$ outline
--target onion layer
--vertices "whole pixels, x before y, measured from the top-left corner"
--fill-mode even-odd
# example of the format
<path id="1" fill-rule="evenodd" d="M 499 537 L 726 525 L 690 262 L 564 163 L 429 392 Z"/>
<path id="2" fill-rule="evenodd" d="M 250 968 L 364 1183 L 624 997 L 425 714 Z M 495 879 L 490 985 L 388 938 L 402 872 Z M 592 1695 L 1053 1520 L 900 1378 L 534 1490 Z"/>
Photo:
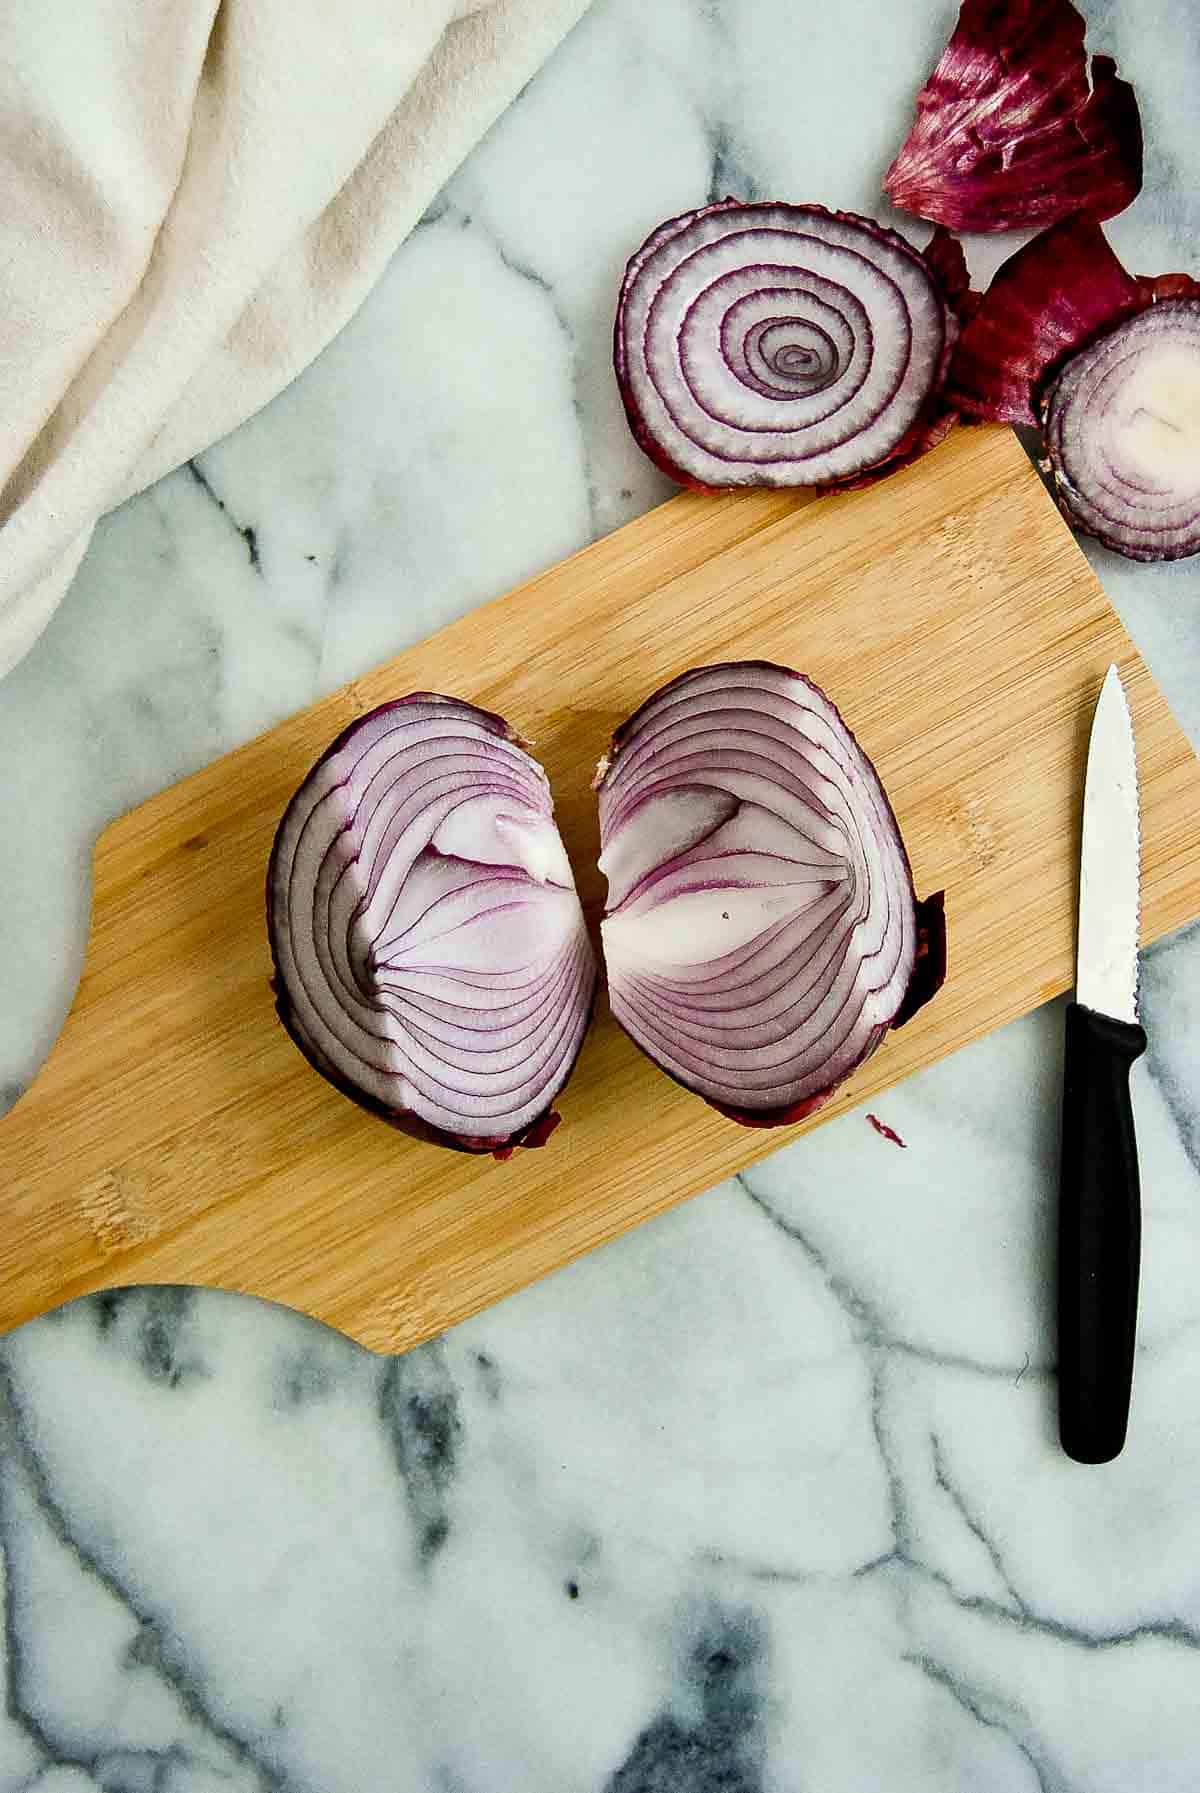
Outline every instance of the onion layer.
<path id="1" fill-rule="evenodd" d="M 282 817 L 271 856 L 266 899 L 279 1016 L 313 1067 L 351 1098 L 406 1131 L 467 1151 L 507 1156 L 515 1145 L 542 1145 L 558 1119 L 551 1106 L 570 1073 L 590 1017 L 597 971 L 567 858 L 555 825 L 547 778 L 500 718 L 454 698 L 419 692 L 370 712 L 349 726 L 315 765 Z"/>
<path id="2" fill-rule="evenodd" d="M 955 256 L 943 243 L 937 268 L 901 237 L 868 219 L 815 206 L 747 204 L 731 199 L 672 219 L 654 232 L 627 265 L 614 332 L 616 374 L 632 430 L 649 457 L 680 483 L 704 489 L 827 485 L 858 480 L 928 448 L 953 422 L 938 399 L 957 325 L 942 275 Z"/>
<path id="3" fill-rule="evenodd" d="M 1142 132 L 1133 88 L 1117 77 L 1111 57 L 1086 57 L 1084 19 L 1069 0 L 964 0 L 955 31 L 917 100 L 914 127 L 885 175 L 884 188 L 898 207 L 959 230 L 992 232 L 1052 222 L 1078 209 L 1102 218 L 1118 213 L 1138 195 L 1142 178 Z"/>
<path id="4" fill-rule="evenodd" d="M 654 694 L 618 732 L 598 777 L 602 868 L 610 886 L 602 930 L 612 1010 L 624 1029 L 668 1073 L 733 1119 L 759 1127 L 794 1121 L 819 1107 L 885 1036 L 931 997 L 945 976 L 945 939 L 940 896 L 919 906 L 896 819 L 875 771 L 827 697 L 801 674 L 760 661 L 691 670 Z"/>

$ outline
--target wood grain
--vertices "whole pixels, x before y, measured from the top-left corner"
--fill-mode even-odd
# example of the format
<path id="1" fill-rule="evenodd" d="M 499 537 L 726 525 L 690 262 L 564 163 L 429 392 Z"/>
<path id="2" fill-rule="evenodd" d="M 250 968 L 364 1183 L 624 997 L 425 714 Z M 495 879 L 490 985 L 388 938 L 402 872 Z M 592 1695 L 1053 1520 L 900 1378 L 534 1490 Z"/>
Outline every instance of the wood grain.
<path id="1" fill-rule="evenodd" d="M 589 914 L 602 903 L 591 773 L 613 727 L 661 680 L 713 658 L 768 657 L 803 668 L 830 692 L 878 767 L 900 817 L 921 894 L 946 888 L 951 975 L 939 999 L 877 1053 L 813 1126 L 1061 991 L 1071 981 L 1080 797 L 1089 716 L 1106 666 L 1116 659 L 1127 681 L 1137 730 L 1144 805 L 1144 937 L 1150 939 L 1200 913 L 1195 819 L 1200 810 L 1200 765 L 1009 431 L 964 429 L 906 473 L 864 492 L 812 501 L 798 495 L 682 496 L 334 694 L 113 824 L 96 846 L 93 930 L 77 1000 L 47 1067 L 0 1127 L 4 1229 L 0 1245 L 0 1328 L 10 1327 L 89 1289 L 138 1282 L 200 1282 L 295 1304 L 379 1350 L 409 1346 L 751 1162 L 804 1128 L 753 1133 L 722 1119 L 654 1070 L 601 1011 L 561 1105 L 565 1121 L 548 1147 L 496 1165 L 416 1144 L 360 1113 L 309 1070 L 273 1018 L 263 914 L 264 869 L 278 815 L 313 759 L 353 715 L 417 687 L 452 691 L 506 714 L 546 763 Z"/>

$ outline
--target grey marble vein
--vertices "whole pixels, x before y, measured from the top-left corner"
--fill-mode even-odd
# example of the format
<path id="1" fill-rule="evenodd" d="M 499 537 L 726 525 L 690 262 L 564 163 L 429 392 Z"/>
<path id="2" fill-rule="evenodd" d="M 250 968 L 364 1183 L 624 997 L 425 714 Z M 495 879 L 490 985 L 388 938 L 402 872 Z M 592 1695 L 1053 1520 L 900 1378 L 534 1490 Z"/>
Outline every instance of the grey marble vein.
<path id="1" fill-rule="evenodd" d="M 234 531 L 244 542 L 250 567 L 259 573 L 262 569 L 256 530 L 252 525 L 238 523 L 230 513 L 226 502 L 218 495 L 201 466 L 198 457 L 186 462 L 188 472 L 206 499 L 215 505 L 219 513 L 228 520 Z"/>
<path id="2" fill-rule="evenodd" d="M 219 1746 L 220 1752 L 253 1770 L 253 1787 L 283 1791 L 287 1781 L 269 1764 L 258 1757 L 251 1741 L 238 1736 L 223 1725 L 207 1703 L 203 1681 L 188 1664 L 186 1648 L 168 1623 L 143 1608 L 114 1562 L 104 1563 L 75 1538 L 32 1443 L 10 1376 L 0 1369 L 0 1438 L 3 1442 L 5 1474 L 0 1490 L 0 1538 L 5 1564 L 4 1630 L 7 1710 L 39 1749 L 59 1766 L 76 1766 L 92 1774 L 108 1752 L 103 1743 L 93 1752 L 72 1751 L 50 1717 L 41 1714 L 37 1677 L 28 1674 L 23 1629 L 24 1614 L 19 1582 L 21 1547 L 28 1546 L 28 1537 L 10 1537 L 14 1506 L 20 1511 L 18 1477 L 38 1519 L 56 1543 L 69 1555 L 83 1577 L 95 1583 L 124 1608 L 135 1627 L 120 1661 L 123 1672 L 146 1668 L 172 1692 L 184 1717 Z M 158 1378 L 163 1372 L 156 1345 L 145 1364 L 147 1374 Z M 28 1508 L 22 1530 L 28 1532 Z M 178 1759 L 177 1746 L 168 1753 Z"/>

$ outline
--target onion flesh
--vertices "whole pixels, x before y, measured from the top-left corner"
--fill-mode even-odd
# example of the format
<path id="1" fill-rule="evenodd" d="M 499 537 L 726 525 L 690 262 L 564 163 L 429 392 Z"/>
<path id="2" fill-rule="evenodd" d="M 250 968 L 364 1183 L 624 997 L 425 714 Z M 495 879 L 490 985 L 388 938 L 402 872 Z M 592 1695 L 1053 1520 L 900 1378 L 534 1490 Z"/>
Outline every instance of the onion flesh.
<path id="1" fill-rule="evenodd" d="M 500 718 L 454 698 L 420 692 L 362 715 L 327 749 L 292 799 L 279 825 L 268 871 L 267 902 L 278 1014 L 311 1065 L 351 1098 L 404 1130 L 463 1150 L 507 1156 L 516 1145 L 542 1145 L 558 1119 L 552 1107 L 573 1066 L 591 1014 L 597 970 L 544 773 Z"/>
<path id="2" fill-rule="evenodd" d="M 960 231 L 989 232 L 1049 224 L 1079 209 L 1103 219 L 1123 210 L 1139 194 L 1142 180 L 1142 131 L 1134 90 L 1117 76 L 1111 57 L 1085 55 L 1085 22 L 1070 0 L 964 0 L 953 36 L 918 97 L 913 127 L 885 176 L 884 189 L 898 207 Z"/>
<path id="3" fill-rule="evenodd" d="M 1182 558 L 1200 551 L 1200 284 L 1189 275 L 1133 276 L 1121 265 L 1095 219 L 1080 215 L 1055 226 L 1022 248 L 1001 267 L 958 341 L 948 379 L 949 398 L 968 416 L 1035 424 L 1042 429 L 1061 507 L 1071 523 L 1131 559 L 1146 561 Z"/>
<path id="4" fill-rule="evenodd" d="M 628 264 L 618 306 L 614 348 L 617 379 L 634 436 L 657 465 L 682 484 L 705 490 L 745 486 L 819 486 L 855 482 L 914 457 L 943 436 L 954 420 L 939 399 L 957 326 L 955 295 L 944 288 L 962 265 L 960 248 L 939 241 L 939 256 L 928 260 L 904 238 L 866 218 L 813 205 L 752 204 L 730 199 L 670 220 L 654 231 Z"/>
<path id="5" fill-rule="evenodd" d="M 919 906 L 897 821 L 873 767 L 825 694 L 796 672 L 763 661 L 697 668 L 661 688 L 619 730 L 598 776 L 602 868 L 610 886 L 602 932 L 611 1006 L 620 1024 L 665 1071 L 729 1116 L 751 1126 L 783 1125 L 813 1111 L 875 1050 L 886 1033 L 929 999 L 945 976 L 944 928 L 940 898 Z"/>
<path id="6" fill-rule="evenodd" d="M 1182 558 L 1200 552 L 1200 298 L 1166 299 L 1134 316 L 1068 360 L 1047 389 L 1043 401 L 1044 430 L 1049 459 L 1064 510 L 1075 525 L 1127 557 L 1147 561 Z"/>

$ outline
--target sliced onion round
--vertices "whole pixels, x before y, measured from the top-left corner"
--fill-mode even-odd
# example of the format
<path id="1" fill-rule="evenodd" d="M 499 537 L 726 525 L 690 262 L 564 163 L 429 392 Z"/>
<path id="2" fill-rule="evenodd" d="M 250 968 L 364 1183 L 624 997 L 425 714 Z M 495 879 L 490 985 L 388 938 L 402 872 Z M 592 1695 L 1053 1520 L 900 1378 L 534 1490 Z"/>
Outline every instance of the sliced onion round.
<path id="1" fill-rule="evenodd" d="M 279 1017 L 310 1063 L 348 1096 L 405 1130 L 463 1150 L 507 1156 L 515 1145 L 542 1145 L 558 1118 L 551 1107 L 572 1068 L 590 1017 L 597 972 L 569 864 L 555 824 L 547 778 L 500 718 L 454 698 L 419 692 L 368 713 L 351 725 L 317 762 L 289 805 L 277 831 L 268 874 L 268 919 Z"/>
<path id="2" fill-rule="evenodd" d="M 917 904 L 905 846 L 878 776 L 827 696 L 803 675 L 769 663 L 744 662 L 692 670 L 656 692 L 618 732 L 599 778 L 601 861 L 610 888 L 602 931 L 611 1005 L 620 1024 L 664 1070 L 732 1118 L 759 1127 L 794 1121 L 815 1109 L 876 1049 L 888 1028 L 908 1019 L 940 986 L 945 967 L 941 898 Z"/>
<path id="3" fill-rule="evenodd" d="M 1042 397 L 1046 443 L 1061 502 L 1074 524 L 1130 558 L 1147 561 L 1181 558 L 1200 551 L 1200 298 L 1164 299 L 1125 322 L 1066 362 Z"/>
<path id="4" fill-rule="evenodd" d="M 629 263 L 618 304 L 614 365 L 631 427 L 646 452 L 677 481 L 699 487 L 822 485 L 852 480 L 925 446 L 955 331 L 955 318 L 933 266 L 901 237 L 866 218 L 816 207 L 727 201 L 673 219 L 656 230 Z M 935 440 L 949 425 L 940 411 Z"/>

